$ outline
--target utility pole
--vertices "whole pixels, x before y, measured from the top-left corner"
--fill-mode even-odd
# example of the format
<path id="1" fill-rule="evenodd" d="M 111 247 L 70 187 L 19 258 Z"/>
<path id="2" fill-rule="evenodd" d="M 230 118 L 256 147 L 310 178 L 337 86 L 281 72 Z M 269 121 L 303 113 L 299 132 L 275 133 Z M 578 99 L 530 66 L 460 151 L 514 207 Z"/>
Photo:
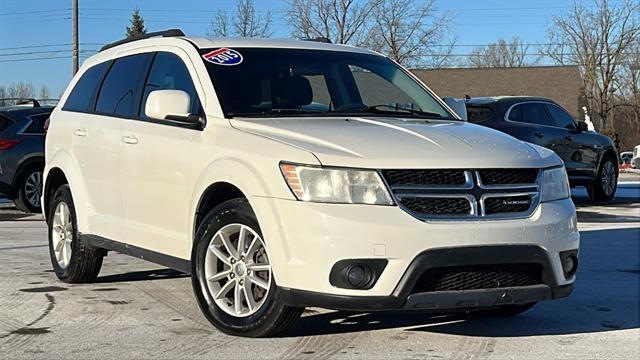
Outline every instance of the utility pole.
<path id="1" fill-rule="evenodd" d="M 73 26 L 72 35 L 73 39 L 72 40 L 72 72 L 74 76 L 77 73 L 79 64 L 78 36 L 78 0 L 73 0 L 72 17 L 72 28 Z"/>

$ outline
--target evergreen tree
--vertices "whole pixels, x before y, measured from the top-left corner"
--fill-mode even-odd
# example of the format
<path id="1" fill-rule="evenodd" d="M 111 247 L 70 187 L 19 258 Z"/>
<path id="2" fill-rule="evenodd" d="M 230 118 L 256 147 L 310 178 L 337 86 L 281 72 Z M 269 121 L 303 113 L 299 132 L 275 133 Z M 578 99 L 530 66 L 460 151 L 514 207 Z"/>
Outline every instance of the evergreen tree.
<path id="1" fill-rule="evenodd" d="M 131 22 L 131 27 L 127 26 L 126 31 L 126 35 L 128 38 L 146 33 L 147 31 L 144 24 L 144 20 L 140 14 L 139 8 L 137 7 L 133 10 L 130 22 Z"/>

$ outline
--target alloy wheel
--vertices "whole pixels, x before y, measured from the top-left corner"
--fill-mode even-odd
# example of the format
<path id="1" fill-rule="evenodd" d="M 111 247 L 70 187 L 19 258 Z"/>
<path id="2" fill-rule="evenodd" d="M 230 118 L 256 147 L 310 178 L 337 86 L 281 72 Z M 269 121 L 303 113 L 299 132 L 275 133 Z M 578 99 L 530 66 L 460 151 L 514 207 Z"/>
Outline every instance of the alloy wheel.
<path id="1" fill-rule="evenodd" d="M 248 226 L 241 224 L 229 224 L 217 231 L 210 242 L 205 255 L 204 272 L 207 287 L 216 305 L 226 313 L 235 317 L 245 317 L 253 314 L 261 308 L 265 301 L 271 287 L 272 270 L 266 252 L 265 244 L 259 234 Z"/>
<path id="2" fill-rule="evenodd" d="M 42 190 L 42 172 L 33 172 L 26 179 L 24 187 L 24 191 L 26 198 L 30 205 L 36 208 L 40 207 L 41 198 Z"/>
<path id="3" fill-rule="evenodd" d="M 73 235 L 73 227 L 70 216 L 70 210 L 67 204 L 63 202 L 59 202 L 54 212 L 51 236 L 52 238 L 52 243 L 56 260 L 61 269 L 66 269 L 71 259 Z"/>
<path id="4" fill-rule="evenodd" d="M 616 175 L 614 166 L 611 161 L 607 161 L 603 166 L 602 175 L 602 189 L 605 195 L 610 196 L 613 192 L 615 188 L 616 182 Z"/>

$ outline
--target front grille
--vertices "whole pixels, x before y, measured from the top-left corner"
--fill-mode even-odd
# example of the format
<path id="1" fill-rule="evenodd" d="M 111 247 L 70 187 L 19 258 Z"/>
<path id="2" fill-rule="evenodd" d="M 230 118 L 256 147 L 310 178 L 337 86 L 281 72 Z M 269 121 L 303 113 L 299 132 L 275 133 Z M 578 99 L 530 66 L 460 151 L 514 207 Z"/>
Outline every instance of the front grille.
<path id="1" fill-rule="evenodd" d="M 391 186 L 424 185 L 463 185 L 467 181 L 463 170 L 418 170 L 383 170 L 383 174 L 387 182 Z"/>
<path id="2" fill-rule="evenodd" d="M 387 169 L 380 172 L 398 204 L 409 213 L 422 220 L 436 219 L 445 220 L 449 217 L 456 219 L 471 219 L 481 217 L 506 218 L 523 218 L 531 215 L 539 203 L 538 169 L 409 169 L 405 170 Z"/>
<path id="3" fill-rule="evenodd" d="M 539 171 L 538 169 L 484 169 L 478 171 L 481 180 L 484 185 L 508 185 L 531 184 L 535 184 Z"/>
<path id="4" fill-rule="evenodd" d="M 447 198 L 425 197 L 412 197 L 408 198 L 401 198 L 400 203 L 411 211 L 418 214 L 439 216 L 446 215 L 467 215 L 471 214 L 471 205 L 468 199 L 464 198 Z"/>
<path id="5" fill-rule="evenodd" d="M 504 213 L 525 212 L 530 208 L 532 201 L 531 197 L 527 195 L 522 196 L 494 197 L 488 198 L 484 200 L 484 210 L 486 215 Z"/>
<path id="6" fill-rule="evenodd" d="M 417 293 L 439 291 L 456 291 L 499 288 L 535 285 L 542 283 L 542 266 L 539 264 L 499 264 L 446 267 L 429 269 L 423 273 L 414 286 L 412 293 Z"/>

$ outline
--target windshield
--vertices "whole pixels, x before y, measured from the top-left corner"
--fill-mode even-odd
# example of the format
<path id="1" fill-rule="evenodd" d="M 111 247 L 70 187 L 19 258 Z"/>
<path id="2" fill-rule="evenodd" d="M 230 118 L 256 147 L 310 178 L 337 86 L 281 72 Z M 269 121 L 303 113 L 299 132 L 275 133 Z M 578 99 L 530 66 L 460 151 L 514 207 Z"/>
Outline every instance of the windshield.
<path id="1" fill-rule="evenodd" d="M 226 117 L 329 116 L 350 116 L 365 115 L 415 117 L 437 119 L 455 119 L 452 115 L 423 87 L 392 61 L 381 56 L 348 52 L 298 49 L 232 48 L 200 50 Z"/>

